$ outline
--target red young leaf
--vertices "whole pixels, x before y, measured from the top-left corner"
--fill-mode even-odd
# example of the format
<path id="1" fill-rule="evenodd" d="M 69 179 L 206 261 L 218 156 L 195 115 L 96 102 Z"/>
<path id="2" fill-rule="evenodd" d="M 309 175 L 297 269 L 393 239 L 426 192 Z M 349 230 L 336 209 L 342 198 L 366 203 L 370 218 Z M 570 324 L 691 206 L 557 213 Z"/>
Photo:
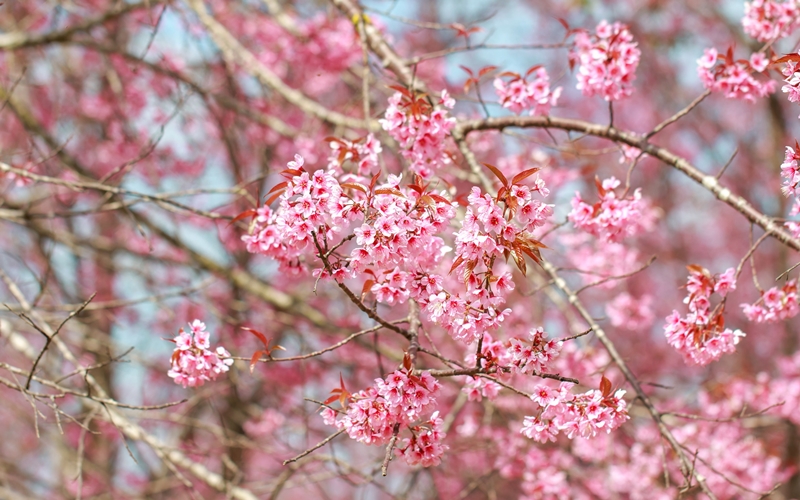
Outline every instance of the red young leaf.
<path id="1" fill-rule="evenodd" d="M 389 86 L 389 88 L 401 93 L 405 96 L 409 98 L 413 98 L 413 95 L 409 90 L 404 87 L 400 86 Z"/>
<path id="2" fill-rule="evenodd" d="M 595 183 L 599 194 L 601 198 L 606 196 L 607 192 L 605 188 L 603 186 L 601 181 L 598 176 L 595 176 Z"/>
<path id="3" fill-rule="evenodd" d="M 608 379 L 603 375 L 601 379 L 600 386 L 599 388 L 601 392 L 604 397 L 608 397 L 611 393 L 612 389 L 612 385 L 609 379 Z"/>
<path id="4" fill-rule="evenodd" d="M 266 194 L 272 194 L 272 193 L 283 189 L 287 187 L 289 183 L 288 181 L 284 181 L 282 182 L 277 184 Z"/>
<path id="5" fill-rule="evenodd" d="M 287 168 L 279 173 L 285 177 L 290 178 L 302 175 L 302 171 L 297 169 L 293 169 Z"/>
<path id="6" fill-rule="evenodd" d="M 373 285 L 375 284 L 375 281 L 371 279 L 367 279 L 369 280 L 366 280 L 362 288 L 361 297 L 362 300 L 370 290 Z"/>
<path id="7" fill-rule="evenodd" d="M 269 342 L 266 336 L 262 333 L 258 331 L 251 328 L 245 327 L 241 327 L 242 330 L 248 331 L 252 333 L 254 335 L 262 342 L 266 349 L 268 349 L 268 346 Z"/>
<path id="8" fill-rule="evenodd" d="M 504 186 L 508 187 L 508 181 L 501 171 L 494 166 L 487 163 L 484 163 L 485 166 L 490 169 L 495 176 L 499 179 Z"/>
<path id="9" fill-rule="evenodd" d="M 443 203 L 450 205 L 452 204 L 451 202 L 442 196 L 434 193 L 429 193 L 428 195 L 433 199 L 438 202 Z"/>
<path id="10" fill-rule="evenodd" d="M 261 357 L 266 352 L 262 351 L 256 351 L 251 358 L 250 365 L 250 369 L 251 375 L 254 371 L 254 369 L 256 365 Z"/>
<path id="11" fill-rule="evenodd" d="M 520 79 L 522 77 L 518 73 L 509 71 L 506 71 L 499 74 L 498 77 L 512 77 L 516 79 Z"/>
<path id="12" fill-rule="evenodd" d="M 256 211 L 255 209 L 250 209 L 243 212 L 232 219 L 228 224 L 228 226 L 229 226 L 243 219 L 251 216 L 255 216 L 257 212 Z"/>
<path id="13" fill-rule="evenodd" d="M 459 65 L 459 69 L 460 68 L 466 72 L 471 76 L 474 76 L 474 74 L 471 69 L 468 68 L 462 65 Z"/>
<path id="14" fill-rule="evenodd" d="M 451 274 L 460 264 L 464 262 L 464 257 L 460 255 L 453 263 L 448 273 L 449 274 Z"/>
<path id="15" fill-rule="evenodd" d="M 369 185 L 369 189 L 371 192 L 374 188 L 380 175 L 380 171 L 373 176 Z"/>
<path id="16" fill-rule="evenodd" d="M 525 73 L 525 77 L 527 77 L 537 70 L 541 68 L 542 67 L 541 63 L 540 65 L 536 65 L 532 67 Z"/>
<path id="17" fill-rule="evenodd" d="M 273 194 L 265 201 L 265 205 L 269 205 L 271 204 L 278 198 L 283 194 L 284 190 L 279 190 Z"/>
<path id="18" fill-rule="evenodd" d="M 491 65 L 481 68 L 479 72 L 479 77 L 485 76 L 487 74 L 497 69 L 499 67 Z"/>
<path id="19" fill-rule="evenodd" d="M 397 196 L 405 198 L 405 197 L 402 193 L 402 192 L 395 188 L 380 188 L 376 190 L 375 189 L 374 194 L 382 194 L 384 195 L 389 194 L 393 194 Z"/>
<path id="20" fill-rule="evenodd" d="M 773 64 L 777 64 L 789 62 L 800 62 L 800 54 L 787 54 L 775 60 Z"/>
<path id="21" fill-rule="evenodd" d="M 527 274 L 527 265 L 524 258 L 524 254 L 518 246 L 510 253 L 514 259 L 515 263 L 520 271 L 525 277 Z"/>
<path id="22" fill-rule="evenodd" d="M 358 190 L 366 194 L 368 193 L 368 189 L 364 186 L 361 184 L 353 182 L 354 183 L 344 183 L 340 184 L 340 187 Z"/>
<path id="23" fill-rule="evenodd" d="M 517 174 L 513 177 L 511 183 L 512 185 L 520 183 L 523 180 L 532 175 L 540 170 L 540 168 L 536 167 L 524 171 Z"/>

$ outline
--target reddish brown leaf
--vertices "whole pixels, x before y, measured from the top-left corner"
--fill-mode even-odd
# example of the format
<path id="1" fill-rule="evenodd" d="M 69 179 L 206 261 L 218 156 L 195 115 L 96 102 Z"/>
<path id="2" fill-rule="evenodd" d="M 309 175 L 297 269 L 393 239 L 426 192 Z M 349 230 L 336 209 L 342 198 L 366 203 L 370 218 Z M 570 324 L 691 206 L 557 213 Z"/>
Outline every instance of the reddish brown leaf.
<path id="1" fill-rule="evenodd" d="M 775 60 L 773 64 L 777 64 L 789 62 L 800 62 L 800 54 L 787 54 Z"/>
<path id="2" fill-rule="evenodd" d="M 479 72 L 479 77 L 485 76 L 487 74 L 497 69 L 499 67 L 490 65 L 485 67 L 481 68 Z"/>
<path id="3" fill-rule="evenodd" d="M 532 67 L 525 73 L 525 76 L 526 78 L 534 72 L 542 67 L 542 65 L 536 65 Z"/>
<path id="4" fill-rule="evenodd" d="M 430 198 L 438 202 L 443 203 L 450 205 L 452 204 L 451 202 L 442 196 L 434 193 L 429 193 Z"/>
<path id="5" fill-rule="evenodd" d="M 602 186 L 602 182 L 597 175 L 596 177 L 595 175 L 595 183 L 599 194 L 601 198 L 606 196 L 607 192 L 607 190 Z"/>
<path id="6" fill-rule="evenodd" d="M 287 168 L 279 173 L 285 177 L 290 178 L 302 175 L 303 172 L 297 169 L 293 169 Z"/>
<path id="7" fill-rule="evenodd" d="M 459 65 L 459 69 L 460 68 L 469 74 L 471 77 L 475 75 L 474 74 L 471 69 L 468 68 L 462 65 Z"/>
<path id="8" fill-rule="evenodd" d="M 362 287 L 361 297 L 362 301 L 366 295 L 370 290 L 371 288 L 375 283 L 375 281 L 371 279 L 367 279 Z"/>
<path id="9" fill-rule="evenodd" d="M 601 379 L 600 386 L 600 390 L 604 397 L 608 397 L 611 393 L 612 389 L 612 385 L 609 379 L 608 379 L 603 375 Z"/>
<path id="10" fill-rule="evenodd" d="M 353 182 L 354 183 L 343 183 L 339 185 L 343 188 L 350 189 L 354 189 L 362 192 L 366 194 L 368 194 L 368 188 L 362 184 Z"/>
<path id="11" fill-rule="evenodd" d="M 369 185 L 369 189 L 371 192 L 374 188 L 380 175 L 380 171 L 373 176 Z"/>
<path id="12" fill-rule="evenodd" d="M 277 184 L 266 194 L 271 194 L 274 192 L 284 189 L 288 186 L 289 182 L 288 181 L 284 181 L 282 182 Z"/>
<path id="13" fill-rule="evenodd" d="M 514 259 L 515 263 L 522 274 L 526 276 L 527 274 L 527 265 L 525 261 L 523 252 L 518 248 L 511 252 Z"/>
<path id="14" fill-rule="evenodd" d="M 228 226 L 229 226 L 243 219 L 251 216 L 255 216 L 257 212 L 256 211 L 255 209 L 250 209 L 241 213 L 232 219 L 228 224 Z"/>
<path id="15" fill-rule="evenodd" d="M 405 198 L 405 197 L 402 192 L 395 188 L 379 188 L 374 191 L 374 194 L 380 194 L 384 195 L 391 194 L 401 197 Z"/>
<path id="16" fill-rule="evenodd" d="M 534 174 L 540 170 L 540 168 L 536 167 L 524 171 L 517 174 L 513 177 L 511 183 L 512 185 L 520 183 L 521 181 Z"/>
<path id="17" fill-rule="evenodd" d="M 284 190 L 281 190 L 274 193 L 265 201 L 265 205 L 270 205 L 284 193 Z"/>
<path id="18" fill-rule="evenodd" d="M 250 369 L 251 375 L 254 371 L 254 369 L 256 365 L 261 357 L 261 356 L 266 353 L 262 351 L 256 351 L 251 358 L 250 365 Z"/>
<path id="19" fill-rule="evenodd" d="M 464 262 L 464 257 L 460 255 L 453 263 L 448 273 L 449 274 L 451 274 L 458 266 Z"/>
<path id="20" fill-rule="evenodd" d="M 409 98 L 413 97 L 412 93 L 407 89 L 401 86 L 389 86 L 389 88 L 401 93 L 405 96 Z"/>
<path id="21" fill-rule="evenodd" d="M 262 333 L 254 329 L 246 327 L 241 327 L 242 330 L 249 331 L 255 336 L 262 342 L 266 349 L 268 349 L 268 346 L 269 342 L 266 336 Z"/>
<path id="22" fill-rule="evenodd" d="M 501 171 L 494 166 L 490 164 L 486 163 L 484 163 L 485 166 L 490 169 L 495 176 L 500 180 L 503 185 L 504 186 L 508 187 L 508 181 Z"/>

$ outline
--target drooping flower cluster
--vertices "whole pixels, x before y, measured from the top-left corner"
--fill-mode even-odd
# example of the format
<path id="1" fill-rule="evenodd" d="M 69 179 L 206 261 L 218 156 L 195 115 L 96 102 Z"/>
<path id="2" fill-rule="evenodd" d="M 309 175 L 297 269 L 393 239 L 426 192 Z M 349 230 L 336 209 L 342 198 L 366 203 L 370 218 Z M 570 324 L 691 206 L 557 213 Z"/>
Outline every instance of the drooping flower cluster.
<path id="1" fill-rule="evenodd" d="M 753 53 L 748 61 L 734 60 L 731 49 L 723 57 L 714 47 L 704 50 L 704 56 L 697 60 L 698 66 L 698 74 L 706 89 L 724 94 L 726 98 L 741 99 L 751 102 L 755 102 L 756 98 L 764 97 L 776 91 L 777 85 L 773 80 L 759 81 L 751 73 L 763 73 L 769 65 L 769 61 L 764 54 L 759 52 Z"/>
<path id="2" fill-rule="evenodd" d="M 688 267 L 690 272 L 686 287 L 689 294 L 683 302 L 688 304 L 689 312 L 685 317 L 681 317 L 677 310 L 673 310 L 672 314 L 666 318 L 665 333 L 669 344 L 683 354 L 686 362 L 701 365 L 707 364 L 720 358 L 722 354 L 734 352 L 740 338 L 746 336 L 742 331 L 725 328 L 724 315 L 724 300 L 712 310 L 710 301 L 712 294 L 717 294 L 724 298 L 736 285 L 735 269 L 730 268 L 721 275 L 713 276 L 707 269 L 694 265 Z"/>
<path id="3" fill-rule="evenodd" d="M 389 105 L 385 114 L 385 118 L 380 120 L 382 127 L 399 143 L 402 156 L 410 162 L 409 169 L 428 180 L 438 168 L 453 162 L 446 150 L 447 145 L 446 140 L 455 125 L 455 119 L 448 116 L 447 109 L 453 109 L 455 102 L 444 89 L 437 107 L 433 107 L 426 96 L 400 87 L 393 87 L 398 91 L 389 100 Z"/>
<path id="4" fill-rule="evenodd" d="M 399 433 L 402 427 L 408 427 L 412 433 L 412 437 L 405 440 L 403 446 L 396 451 L 412 465 L 419 463 L 425 466 L 437 465 L 442 454 L 448 447 L 441 443 L 446 434 L 441 430 L 442 421 L 435 411 L 427 421 L 422 421 L 422 416 L 436 404 L 435 396 L 441 385 L 427 372 L 423 372 L 419 375 L 413 375 L 409 365 L 406 369 L 394 371 L 384 379 L 375 379 L 374 385 L 357 393 L 345 398 L 346 408 L 342 415 L 328 407 L 322 410 L 322 415 L 325 423 L 345 430 L 352 439 L 367 444 L 381 445 L 387 443 L 395 433 Z"/>
<path id="5" fill-rule="evenodd" d="M 378 155 L 383 151 L 380 142 L 375 138 L 373 134 L 369 134 L 365 137 L 355 141 L 333 138 L 328 139 L 332 151 L 328 159 L 328 169 L 337 172 L 345 172 L 354 174 L 363 177 L 368 177 L 375 173 L 379 167 L 378 162 Z M 347 163 L 355 165 L 355 169 L 345 167 Z"/>
<path id="6" fill-rule="evenodd" d="M 745 13 L 742 19 L 742 25 L 746 34 L 761 42 L 767 42 L 788 36 L 800 23 L 800 7 L 796 0 L 779 1 L 769 0 L 754 0 L 750 2 L 745 2 Z"/>
<path id="7" fill-rule="evenodd" d="M 592 205 L 586 204 L 577 191 L 572 201 L 572 209 L 568 216 L 569 220 L 577 227 L 595 236 L 600 239 L 612 242 L 617 242 L 628 236 L 632 236 L 653 226 L 654 214 L 646 202 L 642 197 L 640 189 L 636 189 L 631 197 L 619 198 L 615 191 L 621 182 L 612 176 L 601 183 L 599 179 L 595 181 L 600 200 Z"/>
<path id="8" fill-rule="evenodd" d="M 611 383 L 603 377 L 600 390 L 591 390 L 585 393 L 576 395 L 569 392 L 573 384 L 563 382 L 557 390 L 545 385 L 538 385 L 531 397 L 541 408 L 536 416 L 525 416 L 521 431 L 525 436 L 539 442 L 555 441 L 556 437 L 563 431 L 570 440 L 577 436 L 585 438 L 594 437 L 599 431 L 604 430 L 608 433 L 617 428 L 629 419 L 626 402 L 622 398 L 626 391 L 620 389 L 612 394 Z"/>
<path id="9" fill-rule="evenodd" d="M 760 323 L 766 323 L 782 321 L 796 316 L 800 310 L 800 305 L 798 305 L 798 292 L 796 280 L 790 280 L 780 287 L 775 286 L 762 293 L 761 297 L 753 304 L 741 304 L 744 313 L 750 321 L 754 321 Z"/>
<path id="10" fill-rule="evenodd" d="M 607 101 L 616 101 L 631 95 L 633 91 L 632 85 L 641 54 L 627 26 L 618 22 L 610 24 L 604 20 L 597 25 L 594 36 L 586 31 L 578 31 L 575 36 L 574 46 L 570 53 L 570 62 L 579 64 L 577 88 L 587 97 L 600 95 Z"/>
<path id="11" fill-rule="evenodd" d="M 495 79 L 493 84 L 502 106 L 517 114 L 528 109 L 531 116 L 549 114 L 551 106 L 555 106 L 562 91 L 562 87 L 550 88 L 550 80 L 546 70 L 542 67 L 534 67 L 524 76 L 511 72 L 505 72 Z M 527 78 L 534 74 L 534 79 L 528 83 Z M 503 76 L 510 77 L 509 81 L 503 80 Z"/>
<path id="12" fill-rule="evenodd" d="M 190 331 L 185 331 L 181 328 L 179 335 L 171 341 L 176 342 L 176 347 L 171 358 L 171 368 L 167 374 L 178 384 L 182 384 L 183 388 L 201 386 L 206 382 L 215 380 L 220 374 L 228 371 L 233 362 L 228 351 L 222 346 L 217 347 L 215 351 L 210 351 L 209 332 L 205 331 L 206 325 L 197 319 L 190 324 Z"/>

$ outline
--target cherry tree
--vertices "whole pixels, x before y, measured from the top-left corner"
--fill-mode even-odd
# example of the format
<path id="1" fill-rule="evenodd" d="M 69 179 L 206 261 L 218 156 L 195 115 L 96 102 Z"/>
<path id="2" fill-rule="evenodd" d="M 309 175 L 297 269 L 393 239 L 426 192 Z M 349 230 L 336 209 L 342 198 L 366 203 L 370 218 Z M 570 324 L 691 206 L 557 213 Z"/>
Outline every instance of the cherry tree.
<path id="1" fill-rule="evenodd" d="M 0 498 L 320 498 L 721 499 L 800 498 L 800 357 L 798 346 L 800 216 L 800 5 L 795 1 L 705 2 L 627 0 L 623 2 L 268 0 L 31 0 L 0 3 L 0 292 L 4 306 L 0 320 L 0 420 L 6 430 L 0 449 Z"/>

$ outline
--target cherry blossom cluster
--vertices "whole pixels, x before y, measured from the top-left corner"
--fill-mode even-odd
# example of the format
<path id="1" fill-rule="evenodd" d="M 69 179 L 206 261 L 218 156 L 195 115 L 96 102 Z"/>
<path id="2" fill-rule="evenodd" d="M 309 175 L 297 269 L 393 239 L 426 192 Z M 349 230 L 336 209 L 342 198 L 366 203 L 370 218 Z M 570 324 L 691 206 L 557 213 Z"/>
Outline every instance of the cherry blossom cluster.
<path id="1" fill-rule="evenodd" d="M 770 61 L 760 52 L 753 53 L 749 60 L 734 60 L 731 49 L 723 57 L 714 47 L 704 50 L 704 56 L 697 60 L 699 76 L 706 89 L 724 94 L 726 98 L 741 99 L 751 102 L 775 92 L 777 85 L 773 80 L 760 81 L 754 77 L 752 73 L 765 73 Z"/>
<path id="2" fill-rule="evenodd" d="M 382 126 L 399 144 L 402 156 L 410 162 L 409 166 L 411 170 L 426 179 L 430 178 L 436 170 L 453 162 L 446 150 L 446 140 L 455 125 L 455 119 L 448 116 L 448 109 L 453 109 L 455 102 L 444 89 L 436 107 L 429 104 L 428 97 L 399 87 L 392 87 L 398 90 L 390 99 L 384 118 L 380 120 Z"/>
<path id="3" fill-rule="evenodd" d="M 541 326 L 529 332 L 526 339 L 513 338 L 509 340 L 509 344 L 508 351 L 512 360 L 511 365 L 515 371 L 524 374 L 543 373 L 547 371 L 546 367 L 560 354 L 563 342 L 552 339 L 546 340 L 544 331 Z"/>
<path id="4" fill-rule="evenodd" d="M 782 287 L 775 286 L 762 293 L 761 297 L 753 304 L 741 304 L 744 313 L 750 321 L 761 323 L 777 322 L 791 318 L 797 315 L 800 310 L 798 303 L 798 292 L 796 280 L 789 280 Z"/>
<path id="5" fill-rule="evenodd" d="M 443 231 L 455 214 L 455 209 L 451 202 L 439 194 L 427 191 L 427 186 L 421 184 L 421 179 L 407 187 L 400 187 L 401 177 L 390 175 L 387 181 L 366 194 L 356 189 L 352 195 L 355 202 L 353 209 L 363 221 L 354 231 L 357 245 L 350 253 L 346 263 L 352 273 L 365 273 L 370 275 L 374 284 L 371 289 L 382 303 L 404 303 L 411 293 L 415 299 L 420 294 L 426 298 L 428 293 L 438 293 L 442 280 L 427 273 L 434 268 L 449 249 L 437 234 Z"/>
<path id="6" fill-rule="evenodd" d="M 794 196 L 795 198 L 789 216 L 795 216 L 800 214 L 800 199 L 797 194 L 800 194 L 800 168 L 797 163 L 800 159 L 800 146 L 796 140 L 794 148 L 787 146 L 786 148 L 784 161 L 781 165 L 781 175 L 783 179 L 781 190 L 785 196 Z M 784 225 L 792 235 L 796 238 L 800 237 L 800 222 L 794 221 L 785 221 Z"/>
<path id="7" fill-rule="evenodd" d="M 725 327 L 723 315 L 724 311 L 724 300 L 712 310 L 710 297 L 715 293 L 724 298 L 736 286 L 736 271 L 732 267 L 720 275 L 714 276 L 707 269 L 693 265 L 688 267 L 690 272 L 686 287 L 689 294 L 683 302 L 688 304 L 689 312 L 685 317 L 681 317 L 678 311 L 674 310 L 666 319 L 667 323 L 664 328 L 668 343 L 682 353 L 686 362 L 701 365 L 705 365 L 720 358 L 725 353 L 733 353 L 739 340 L 746 335 L 738 329 L 734 331 Z"/>
<path id="8" fill-rule="evenodd" d="M 257 210 L 249 233 L 241 237 L 250 253 L 262 253 L 278 261 L 283 269 L 298 271 L 300 267 L 300 257 L 315 251 L 314 234 L 321 231 L 324 238 L 342 231 L 346 219 L 356 214 L 348 209 L 352 203 L 349 199 L 343 196 L 343 191 L 335 177 L 331 174 L 320 169 L 311 174 L 303 170 L 304 159 L 297 154 L 294 161 L 289 162 L 288 167 L 292 175 L 291 179 L 283 183 L 283 190 L 278 208 L 273 212 L 267 203 Z"/>
<path id="9" fill-rule="evenodd" d="M 617 242 L 628 236 L 634 235 L 651 228 L 654 220 L 653 212 L 646 201 L 642 197 L 640 189 L 636 189 L 631 197 L 620 198 L 614 190 L 620 186 L 620 181 L 613 177 L 601 181 L 596 178 L 596 184 L 600 200 L 592 205 L 585 202 L 577 191 L 572 201 L 572 209 L 567 218 L 578 228 L 606 241 Z"/>
<path id="10" fill-rule="evenodd" d="M 481 355 L 478 359 L 475 352 L 470 352 L 465 358 L 466 366 L 477 367 L 487 370 L 497 368 L 495 377 L 502 378 L 508 378 L 506 371 L 510 371 L 512 359 L 508 345 L 493 338 L 490 333 L 484 333 L 481 344 Z M 484 396 L 491 400 L 495 399 L 501 388 L 499 384 L 482 377 L 474 377 L 467 380 L 462 390 L 468 397 L 468 401 L 481 401 Z"/>
<path id="11" fill-rule="evenodd" d="M 435 411 L 427 421 L 413 426 L 408 426 L 412 436 L 403 440 L 403 444 L 397 448 L 397 454 L 403 457 L 409 465 L 420 465 L 427 467 L 439 465 L 442 456 L 449 447 L 441 443 L 446 435 L 443 429 L 444 423 L 443 419 L 439 417 L 439 411 Z"/>
<path id="12" fill-rule="evenodd" d="M 375 138 L 373 134 L 369 134 L 365 137 L 356 141 L 350 141 L 342 139 L 333 138 L 329 138 L 329 142 L 331 150 L 331 154 L 328 159 L 328 170 L 335 172 L 343 172 L 352 173 L 358 176 L 364 177 L 368 177 L 375 173 L 379 168 L 378 157 L 382 150 L 380 142 Z M 345 166 L 348 162 L 356 167 L 353 172 L 349 172 Z"/>
<path id="13" fill-rule="evenodd" d="M 528 332 L 524 339 L 515 337 L 504 343 L 494 339 L 490 333 L 484 333 L 481 345 L 481 354 L 480 359 L 476 359 L 476 353 L 470 353 L 465 359 L 466 365 L 478 367 L 487 370 L 496 369 L 495 376 L 502 379 L 510 377 L 512 373 L 529 374 L 537 375 L 548 372 L 547 368 L 560 353 L 563 343 L 554 339 L 547 340 L 543 329 L 539 327 Z M 469 401 L 479 401 L 484 397 L 494 400 L 502 386 L 492 381 L 481 377 L 476 377 L 468 380 L 462 390 L 468 397 Z"/>
<path id="14" fill-rule="evenodd" d="M 743 29 L 747 35 L 761 42 L 767 42 L 788 36 L 800 23 L 800 7 L 796 0 L 777 1 L 769 0 L 754 0 L 750 2 L 745 2 L 745 14 L 742 20 Z"/>
<path id="15" fill-rule="evenodd" d="M 505 72 L 494 80 L 493 84 L 502 106 L 519 115 L 522 111 L 529 110 L 529 114 L 532 116 L 549 114 L 551 106 L 555 106 L 561 94 L 562 87 L 550 88 L 550 79 L 545 69 L 541 67 L 535 67 L 524 76 L 510 72 Z M 534 77 L 532 81 L 526 81 L 532 72 Z M 510 77 L 509 81 L 503 80 L 503 76 Z"/>
<path id="16" fill-rule="evenodd" d="M 631 95 L 633 91 L 632 85 L 641 54 L 626 25 L 617 22 L 610 24 L 604 20 L 597 25 L 594 36 L 586 31 L 578 31 L 575 36 L 574 46 L 570 53 L 570 62 L 579 64 L 577 88 L 587 97 L 600 95 L 607 101 L 616 101 Z"/>
<path id="17" fill-rule="evenodd" d="M 781 88 L 782 92 L 788 94 L 787 98 L 791 102 L 800 102 L 800 68 L 798 68 L 798 64 L 800 61 L 800 54 L 794 54 L 788 57 L 786 64 L 781 71 L 785 78 L 783 82 L 787 83 Z"/>
<path id="18" fill-rule="evenodd" d="M 785 157 L 784 161 L 781 165 L 781 176 L 784 178 L 781 190 L 785 196 L 797 196 L 799 192 L 798 187 L 800 184 L 800 168 L 797 161 L 800 160 L 800 150 L 796 143 L 795 148 L 787 146 L 785 152 Z"/>
<path id="19" fill-rule="evenodd" d="M 345 430 L 352 439 L 367 444 L 381 445 L 388 443 L 392 436 L 398 433 L 401 427 L 407 427 L 412 434 L 396 452 L 403 456 L 411 466 L 419 463 L 424 466 L 437 465 L 442 454 L 448 447 L 441 443 L 446 434 L 441 430 L 442 422 L 436 411 L 426 421 L 420 422 L 423 414 L 436 405 L 435 395 L 441 386 L 428 372 L 423 372 L 417 377 L 409 368 L 391 373 L 384 379 L 376 379 L 372 386 L 346 398 L 346 408 L 342 415 L 329 407 L 322 409 L 322 416 L 326 424 Z"/>
<path id="20" fill-rule="evenodd" d="M 184 388 L 202 386 L 205 382 L 215 380 L 220 374 L 228 371 L 233 362 L 228 351 L 222 346 L 217 347 L 215 351 L 210 351 L 209 332 L 205 331 L 206 325 L 197 319 L 191 323 L 188 333 L 181 328 L 178 336 L 172 340 L 176 345 L 171 360 L 171 367 L 168 374 L 177 384 L 181 384 Z"/>
<path id="21" fill-rule="evenodd" d="M 571 383 L 562 383 L 557 390 L 545 385 L 538 385 L 531 397 L 541 408 L 536 416 L 525 416 L 521 432 L 527 437 L 543 443 L 554 440 L 562 431 L 570 440 L 577 436 L 585 438 L 594 437 L 599 431 L 604 430 L 608 433 L 617 428 L 629 419 L 626 402 L 622 398 L 626 391 L 620 389 L 613 393 L 607 379 L 603 378 L 606 383 L 601 390 L 592 390 L 577 395 L 570 393 Z"/>
<path id="22" fill-rule="evenodd" d="M 469 204 L 461 227 L 455 234 L 455 260 L 451 270 L 463 279 L 466 289 L 465 294 L 450 294 L 443 291 L 420 301 L 429 313 L 431 319 L 442 325 L 455 338 L 469 344 L 476 340 L 485 332 L 497 328 L 511 309 L 501 309 L 506 300 L 502 297 L 515 288 L 510 273 L 494 274 L 494 261 L 505 256 L 513 256 L 515 263 L 524 273 L 526 256 L 536 259 L 539 251 L 539 242 L 533 238 L 531 231 L 542 225 L 552 213 L 552 206 L 532 198 L 532 191 L 541 191 L 544 187 L 543 183 L 538 183 L 534 190 L 520 183 L 528 175 L 517 177 L 499 191 L 496 200 L 475 186 L 468 198 Z"/>

